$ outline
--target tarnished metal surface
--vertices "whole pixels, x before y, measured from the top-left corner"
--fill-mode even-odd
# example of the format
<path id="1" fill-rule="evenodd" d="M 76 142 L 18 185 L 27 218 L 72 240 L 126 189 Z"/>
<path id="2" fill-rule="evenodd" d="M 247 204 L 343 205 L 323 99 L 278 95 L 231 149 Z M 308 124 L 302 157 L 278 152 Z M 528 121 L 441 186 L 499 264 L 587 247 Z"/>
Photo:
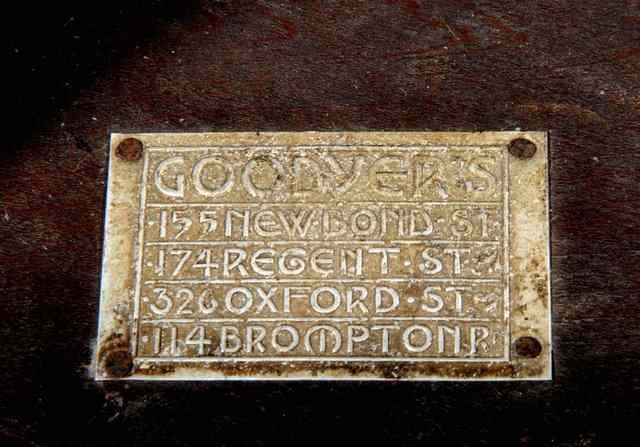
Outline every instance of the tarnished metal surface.
<path id="1" fill-rule="evenodd" d="M 550 379 L 551 371 L 546 133 L 534 132 L 434 133 L 306 133 L 118 134 L 112 135 L 105 237 L 99 336 L 95 361 L 96 379 L 425 379 L 429 380 Z"/>

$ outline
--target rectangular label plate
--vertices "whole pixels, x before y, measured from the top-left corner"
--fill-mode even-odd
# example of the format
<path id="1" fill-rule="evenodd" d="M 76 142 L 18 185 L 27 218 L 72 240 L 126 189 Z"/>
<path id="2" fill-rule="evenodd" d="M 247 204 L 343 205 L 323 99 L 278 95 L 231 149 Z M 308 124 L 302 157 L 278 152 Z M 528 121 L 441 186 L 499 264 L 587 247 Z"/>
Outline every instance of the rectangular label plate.
<path id="1" fill-rule="evenodd" d="M 96 379 L 218 380 L 223 379 L 359 379 L 460 380 L 549 379 L 551 375 L 547 153 L 547 133 L 538 132 L 430 133 L 341 132 L 279 133 L 113 134 L 111 140 L 98 342 L 94 362 Z M 529 140 L 523 154 L 513 140 Z"/>

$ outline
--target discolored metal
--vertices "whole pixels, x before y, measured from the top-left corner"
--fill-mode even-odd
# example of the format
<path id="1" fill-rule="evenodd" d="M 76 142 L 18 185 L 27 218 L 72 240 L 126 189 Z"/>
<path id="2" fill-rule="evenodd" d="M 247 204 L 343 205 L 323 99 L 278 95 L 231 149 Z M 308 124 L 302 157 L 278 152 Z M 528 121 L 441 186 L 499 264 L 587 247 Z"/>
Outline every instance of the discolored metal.
<path id="1" fill-rule="evenodd" d="M 551 363 L 546 133 L 536 132 L 430 133 L 306 133 L 112 134 L 111 148 L 117 154 L 122 142 L 136 139 L 145 147 L 137 164 L 113 155 L 110 159 L 99 334 L 95 365 L 97 379 L 383 379 L 442 380 L 550 379 Z M 524 157 L 513 153 L 513 141 L 525 141 L 535 148 Z"/>
<path id="2" fill-rule="evenodd" d="M 114 351 L 110 352 L 105 356 L 104 363 L 104 369 L 110 378 L 120 378 L 128 376 L 131 372 L 133 365 L 131 354 L 127 351 L 121 350 L 119 351 Z"/>

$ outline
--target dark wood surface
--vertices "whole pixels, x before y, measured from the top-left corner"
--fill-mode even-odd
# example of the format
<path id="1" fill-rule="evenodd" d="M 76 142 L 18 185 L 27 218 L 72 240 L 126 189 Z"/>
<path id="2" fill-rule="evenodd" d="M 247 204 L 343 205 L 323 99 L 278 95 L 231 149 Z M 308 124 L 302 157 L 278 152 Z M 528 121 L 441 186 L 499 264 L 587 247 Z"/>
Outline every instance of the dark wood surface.
<path id="1" fill-rule="evenodd" d="M 0 175 L 0 445 L 261 445 L 325 439 L 335 445 L 346 441 L 387 440 L 392 445 L 521 445 L 584 446 L 608 444 L 619 433 L 628 437 L 614 445 L 640 445 L 640 2 L 635 0 L 525 1 L 442 0 L 330 1 L 129 1 L 9 5 L 4 18 L 5 47 L 3 96 L 5 113 Z M 107 141 L 110 131 L 149 130 L 508 130 L 519 129 L 551 131 L 552 274 L 554 382 L 494 383 L 161 383 L 97 384 L 87 375 L 97 319 Z"/>

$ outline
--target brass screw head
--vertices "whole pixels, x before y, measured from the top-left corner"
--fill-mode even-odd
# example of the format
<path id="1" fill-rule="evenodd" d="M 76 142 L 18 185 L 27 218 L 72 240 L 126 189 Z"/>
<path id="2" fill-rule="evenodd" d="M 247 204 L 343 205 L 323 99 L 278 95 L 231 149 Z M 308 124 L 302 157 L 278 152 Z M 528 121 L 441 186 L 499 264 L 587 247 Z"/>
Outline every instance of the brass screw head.
<path id="1" fill-rule="evenodd" d="M 524 138 L 518 138 L 511 141 L 508 147 L 509 153 L 515 157 L 523 159 L 528 159 L 532 158 L 535 154 L 537 149 L 535 144 L 529 140 Z"/>
<path id="2" fill-rule="evenodd" d="M 528 336 L 524 336 L 517 339 L 515 343 L 515 350 L 517 354 L 521 357 L 528 358 L 535 358 L 539 356 L 542 351 L 542 346 L 540 342 L 534 337 Z"/>
<path id="3" fill-rule="evenodd" d="M 114 350 L 106 355 L 104 362 L 104 367 L 109 377 L 118 378 L 122 378 L 128 376 L 131 372 L 133 368 L 133 360 L 131 354 L 125 350 Z"/>
<path id="4" fill-rule="evenodd" d="M 127 161 L 136 161 L 141 159 L 143 150 L 143 143 L 139 140 L 135 138 L 127 138 L 118 144 L 116 151 L 116 156 L 121 159 Z"/>

